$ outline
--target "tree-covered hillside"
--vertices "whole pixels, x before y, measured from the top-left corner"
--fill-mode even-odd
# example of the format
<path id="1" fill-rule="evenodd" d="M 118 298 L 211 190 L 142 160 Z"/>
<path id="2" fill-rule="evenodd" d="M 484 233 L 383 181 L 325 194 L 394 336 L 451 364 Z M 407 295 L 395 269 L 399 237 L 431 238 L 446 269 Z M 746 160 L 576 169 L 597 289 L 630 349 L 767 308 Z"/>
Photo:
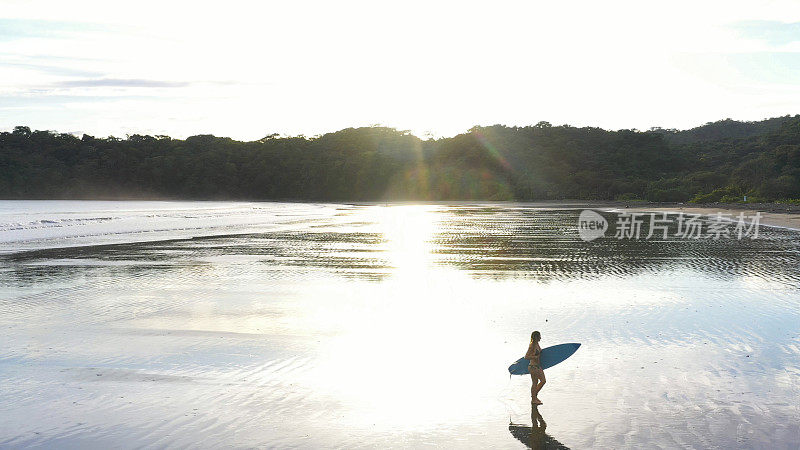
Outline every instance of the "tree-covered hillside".
<path id="1" fill-rule="evenodd" d="M 686 130 L 682 130 L 655 128 L 651 130 L 663 134 L 669 143 L 679 145 L 696 143 L 727 139 L 736 139 L 745 138 L 767 134 L 777 131 L 781 126 L 785 122 L 791 118 L 791 116 L 784 116 L 757 121 L 737 121 L 730 119 L 726 119 L 714 122 L 711 122 L 701 126 Z"/>
<path id="2" fill-rule="evenodd" d="M 321 200 L 428 200 L 641 199 L 657 201 L 736 201 L 746 194 L 752 200 L 800 199 L 800 115 L 755 122 L 720 121 L 690 130 L 610 131 L 590 127 L 552 126 L 545 122 L 525 127 L 492 126 L 475 128 L 454 137 L 423 141 L 407 132 L 383 127 L 350 128 L 312 138 L 271 135 L 257 141 L 245 142 L 208 135 L 193 136 L 183 140 L 160 136 L 132 135 L 125 139 L 69 135 L 20 127 L 0 134 L 0 198 L 157 198 Z"/>

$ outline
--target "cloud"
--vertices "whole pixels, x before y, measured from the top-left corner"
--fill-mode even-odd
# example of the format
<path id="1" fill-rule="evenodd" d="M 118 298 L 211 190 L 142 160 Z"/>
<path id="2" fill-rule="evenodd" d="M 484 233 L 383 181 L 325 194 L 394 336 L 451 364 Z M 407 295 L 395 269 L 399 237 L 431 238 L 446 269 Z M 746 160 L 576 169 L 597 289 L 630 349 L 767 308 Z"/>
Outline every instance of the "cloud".
<path id="1" fill-rule="evenodd" d="M 0 42 L 29 38 L 58 38 L 70 34 L 109 31 L 109 27 L 99 24 L 79 22 L 17 19 L 0 18 Z"/>
<path id="2" fill-rule="evenodd" d="M 24 69 L 51 75 L 73 76 L 94 77 L 102 75 L 102 73 L 96 71 L 92 71 L 56 65 L 17 62 L 0 62 L 0 67 L 6 67 Z"/>
<path id="3" fill-rule="evenodd" d="M 738 32 L 740 36 L 745 38 L 761 40 L 773 45 L 784 45 L 800 41 L 800 22 L 788 23 L 777 21 L 755 20 L 749 21 L 741 21 L 732 25 L 732 28 Z"/>
<path id="4" fill-rule="evenodd" d="M 189 82 L 172 81 L 141 79 L 102 78 L 91 78 L 89 79 L 67 80 L 58 82 L 54 84 L 57 87 L 73 88 L 74 87 L 115 87 L 138 88 L 176 88 L 190 86 Z"/>

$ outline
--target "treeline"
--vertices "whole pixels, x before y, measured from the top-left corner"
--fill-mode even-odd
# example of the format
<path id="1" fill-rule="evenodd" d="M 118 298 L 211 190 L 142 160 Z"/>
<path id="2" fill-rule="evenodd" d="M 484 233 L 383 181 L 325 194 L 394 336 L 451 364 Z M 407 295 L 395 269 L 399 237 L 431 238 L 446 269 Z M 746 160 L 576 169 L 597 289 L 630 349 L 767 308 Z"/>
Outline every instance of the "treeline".
<path id="1" fill-rule="evenodd" d="M 125 139 L 70 135 L 18 126 L 11 132 L 0 133 L 0 197 L 7 199 L 170 198 L 370 201 L 375 200 L 456 200 L 641 199 L 655 201 L 740 201 L 746 194 L 752 202 L 800 198 L 800 116 L 789 116 L 757 122 L 720 121 L 685 131 L 659 129 L 610 131 L 590 127 L 552 126 L 545 122 L 526 127 L 482 126 L 451 138 L 423 140 L 407 132 L 384 127 L 350 128 L 312 138 L 269 136 L 256 141 L 244 142 L 208 135 L 193 136 L 183 140 L 162 136 L 131 135 Z"/>

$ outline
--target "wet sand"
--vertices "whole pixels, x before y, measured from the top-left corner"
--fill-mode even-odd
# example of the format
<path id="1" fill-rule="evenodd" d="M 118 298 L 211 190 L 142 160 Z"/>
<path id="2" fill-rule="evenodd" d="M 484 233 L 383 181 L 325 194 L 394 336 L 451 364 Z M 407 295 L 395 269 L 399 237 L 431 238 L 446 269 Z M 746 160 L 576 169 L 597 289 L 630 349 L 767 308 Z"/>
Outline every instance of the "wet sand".
<path id="1" fill-rule="evenodd" d="M 80 221 L 57 217 L 25 221 L 73 228 L 81 247 L 28 243 L 25 250 L 0 255 L 0 411 L 0 447 L 172 447 L 381 448 L 388 447 L 523 448 L 533 441 L 570 448 L 797 448 L 800 438 L 800 236 L 793 230 L 767 227 L 758 240 L 598 240 L 587 244 L 578 238 L 576 205 L 461 204 L 453 205 L 234 205 L 209 211 L 190 203 L 151 212 L 114 214 L 131 227 L 132 237 L 86 236 L 92 205 L 84 207 Z M 580 351 L 550 370 L 538 413 L 548 426 L 533 425 L 528 377 L 509 377 L 505 368 L 525 352 L 531 330 L 542 331 L 542 346 L 581 341 Z M 119 242 L 141 236 L 148 220 L 159 220 L 159 240 Z M 166 230 L 187 216 L 207 223 L 208 228 Z"/>

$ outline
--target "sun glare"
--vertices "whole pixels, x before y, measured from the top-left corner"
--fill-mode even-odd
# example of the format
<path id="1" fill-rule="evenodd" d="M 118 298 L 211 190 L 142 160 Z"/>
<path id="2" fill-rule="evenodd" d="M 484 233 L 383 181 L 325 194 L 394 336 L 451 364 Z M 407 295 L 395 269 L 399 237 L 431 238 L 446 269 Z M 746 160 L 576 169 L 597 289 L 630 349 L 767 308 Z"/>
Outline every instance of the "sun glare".
<path id="1" fill-rule="evenodd" d="M 377 209 L 375 218 L 386 242 L 386 259 L 393 268 L 395 275 L 402 276 L 419 273 L 428 270 L 432 262 L 433 242 L 437 224 L 437 210 L 440 206 L 424 205 L 402 205 L 381 207 Z"/>
<path id="2" fill-rule="evenodd" d="M 374 293 L 374 298 L 365 299 L 363 308 L 336 316 L 338 328 L 343 331 L 324 343 L 319 364 L 325 373 L 314 379 L 316 387 L 358 405 L 359 414 L 348 418 L 353 427 L 368 426 L 384 429 L 427 429 L 442 426 L 442 420 L 455 420 L 469 414 L 480 415 L 480 411 L 470 409 L 467 393 L 473 384 L 497 375 L 491 368 L 476 367 L 467 374 L 456 375 L 442 366 L 444 361 L 467 360 L 476 353 L 488 352 L 490 344 L 485 338 L 490 335 L 483 312 L 486 305 L 475 306 L 471 297 L 459 293 L 471 280 L 466 273 L 435 265 L 433 259 L 435 248 L 434 240 L 440 220 L 438 207 L 426 205 L 401 205 L 377 208 L 373 216 L 383 233 L 386 243 L 386 259 L 392 267 L 391 275 Z"/>

